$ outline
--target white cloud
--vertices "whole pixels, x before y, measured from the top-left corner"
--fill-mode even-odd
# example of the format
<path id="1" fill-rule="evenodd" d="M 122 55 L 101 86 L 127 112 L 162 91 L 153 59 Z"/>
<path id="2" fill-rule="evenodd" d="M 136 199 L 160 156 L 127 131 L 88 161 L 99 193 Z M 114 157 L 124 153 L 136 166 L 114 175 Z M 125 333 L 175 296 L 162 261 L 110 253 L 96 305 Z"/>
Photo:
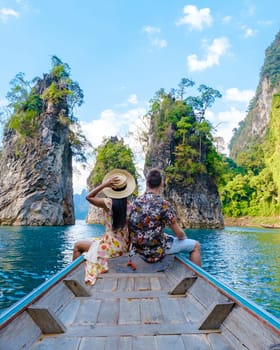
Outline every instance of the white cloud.
<path id="1" fill-rule="evenodd" d="M 161 30 L 160 28 L 147 25 L 143 27 L 143 30 L 147 35 L 151 46 L 157 48 L 161 49 L 167 47 L 167 42 L 165 39 L 161 39 L 158 35 L 160 34 Z"/>
<path id="2" fill-rule="evenodd" d="M 135 94 L 131 94 L 128 98 L 128 103 L 133 104 L 137 104 L 138 102 L 137 95 Z"/>
<path id="3" fill-rule="evenodd" d="M 231 88 L 226 90 L 225 99 L 228 101 L 242 102 L 243 103 L 249 104 L 249 103 L 254 96 L 255 92 L 252 90 L 240 90 L 237 88 Z"/>
<path id="4" fill-rule="evenodd" d="M 249 26 L 243 25 L 241 28 L 241 29 L 243 32 L 243 34 L 244 38 L 248 38 L 252 37 L 256 35 L 257 31 L 253 30 L 254 29 L 247 27 Z"/>
<path id="5" fill-rule="evenodd" d="M 188 5 L 183 8 L 183 10 L 184 16 L 177 21 L 175 25 L 185 25 L 185 24 L 189 26 L 190 30 L 201 30 L 205 27 L 207 27 L 211 26 L 212 22 L 212 17 L 209 8 L 203 8 L 199 10 L 196 6 L 192 5 Z"/>
<path id="6" fill-rule="evenodd" d="M 215 38 L 212 43 L 212 44 L 206 47 L 206 51 L 205 58 L 200 60 L 197 56 L 198 55 L 194 54 L 187 56 L 187 63 L 189 70 L 193 72 L 196 71 L 202 71 L 215 65 L 218 65 L 220 62 L 220 57 L 226 54 L 227 51 L 230 46 L 230 44 L 227 38 L 225 37 L 221 37 L 219 38 Z"/>
<path id="7" fill-rule="evenodd" d="M 147 25 L 143 27 L 143 31 L 150 34 L 160 33 L 161 29 L 160 31 L 160 28 Z"/>
<path id="8" fill-rule="evenodd" d="M 0 21 L 4 22 L 4 23 L 6 22 L 12 17 L 18 18 L 19 17 L 19 13 L 13 9 L 9 8 L 1 8 L 0 11 Z"/>
<path id="9" fill-rule="evenodd" d="M 275 21 L 273 20 L 259 20 L 257 23 L 258 25 L 263 26 L 271 26 L 275 24 Z"/>
<path id="10" fill-rule="evenodd" d="M 256 9 L 255 5 L 251 4 L 243 11 L 242 11 L 244 16 L 249 17 L 251 17 L 255 15 Z"/>
<path id="11" fill-rule="evenodd" d="M 81 126 L 84 133 L 87 138 L 95 148 L 102 143 L 104 137 L 118 136 L 123 138 L 125 143 L 130 145 L 130 146 L 135 153 L 135 143 L 129 133 L 135 129 L 135 123 L 139 123 L 136 121 L 148 112 L 142 106 L 137 108 L 134 108 L 122 113 L 111 109 L 104 110 L 101 114 L 99 119 L 88 122 L 81 122 Z M 86 188 L 86 182 L 94 163 L 94 158 L 88 167 L 84 167 L 80 164 L 74 164 L 75 170 L 73 177 L 73 181 L 74 193 L 81 193 L 82 189 Z M 139 163 L 140 166 L 139 158 L 137 158 Z"/>
<path id="12" fill-rule="evenodd" d="M 225 24 L 230 23 L 232 19 L 232 17 L 230 16 L 226 16 L 222 18 L 222 23 Z"/>
<path id="13" fill-rule="evenodd" d="M 155 39 L 151 41 L 152 46 L 159 48 L 163 48 L 167 47 L 167 41 L 163 39 L 155 38 Z"/>
<path id="14" fill-rule="evenodd" d="M 239 122 L 245 119 L 246 115 L 246 111 L 240 110 L 234 107 L 229 107 L 229 110 L 221 112 L 217 114 L 215 114 L 211 111 L 207 111 L 206 114 L 206 119 L 210 121 L 216 131 L 216 136 L 220 136 L 225 140 L 226 146 L 228 146 L 233 134 L 233 129 L 238 127 Z"/>

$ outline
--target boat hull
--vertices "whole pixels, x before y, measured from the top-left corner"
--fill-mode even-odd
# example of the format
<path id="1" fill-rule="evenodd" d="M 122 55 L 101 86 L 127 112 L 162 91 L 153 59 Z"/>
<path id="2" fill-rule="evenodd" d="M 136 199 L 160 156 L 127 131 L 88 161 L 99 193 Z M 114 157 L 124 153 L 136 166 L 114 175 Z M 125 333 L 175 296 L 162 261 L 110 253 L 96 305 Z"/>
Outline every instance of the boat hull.
<path id="1" fill-rule="evenodd" d="M 127 265 L 128 257 L 111 258 L 109 272 L 100 276 L 94 286 L 84 285 L 84 263 L 82 257 L 78 259 L 0 316 L 0 349 L 10 350 L 29 349 L 75 349 L 79 350 L 94 349 L 173 349 L 197 349 L 201 350 L 242 349 L 280 349 L 280 321 L 253 303 L 242 297 L 182 256 L 164 258 L 162 262 L 154 264 L 145 263 L 141 258 L 135 256 L 136 271 Z"/>

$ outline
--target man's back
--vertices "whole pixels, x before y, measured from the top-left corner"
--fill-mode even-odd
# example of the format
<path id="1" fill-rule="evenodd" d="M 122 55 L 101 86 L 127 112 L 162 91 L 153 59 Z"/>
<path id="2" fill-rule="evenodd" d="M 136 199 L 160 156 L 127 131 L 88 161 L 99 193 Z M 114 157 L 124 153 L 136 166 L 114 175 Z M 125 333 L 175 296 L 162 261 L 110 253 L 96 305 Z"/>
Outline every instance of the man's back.
<path id="1" fill-rule="evenodd" d="M 131 212 L 129 222 L 130 237 L 132 244 L 136 251 L 142 255 L 144 259 L 150 262 L 154 262 L 160 260 L 165 254 L 166 240 L 164 234 L 164 227 L 175 222 L 175 214 L 173 209 L 170 204 L 159 195 L 151 192 L 148 192 L 139 197 L 134 201 Z"/>

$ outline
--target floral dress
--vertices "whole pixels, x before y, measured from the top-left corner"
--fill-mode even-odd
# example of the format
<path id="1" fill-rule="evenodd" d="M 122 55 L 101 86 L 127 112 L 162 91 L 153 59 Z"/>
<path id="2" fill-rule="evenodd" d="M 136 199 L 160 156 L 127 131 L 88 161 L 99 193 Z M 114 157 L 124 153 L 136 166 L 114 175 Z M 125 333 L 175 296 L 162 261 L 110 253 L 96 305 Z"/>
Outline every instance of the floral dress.
<path id="1" fill-rule="evenodd" d="M 147 192 L 135 200 L 132 207 L 129 220 L 130 237 L 133 249 L 143 257 L 143 259 L 149 262 L 157 262 L 165 256 L 166 242 L 166 237 L 164 233 L 164 228 L 176 222 L 175 211 L 169 202 L 165 200 L 159 195 L 151 192 Z"/>
<path id="2" fill-rule="evenodd" d="M 99 274 L 104 273 L 108 271 L 108 259 L 114 257 L 123 255 L 123 253 L 127 252 L 129 247 L 129 240 L 128 229 L 127 225 L 123 228 L 112 230 L 112 198 L 105 198 L 104 200 L 106 207 L 110 210 L 106 211 L 103 211 L 104 218 L 105 232 L 104 236 L 101 238 L 94 238 L 89 251 L 85 255 L 86 260 L 85 269 L 85 283 L 90 285 L 94 285 Z M 127 218 L 130 212 L 131 206 L 128 201 L 127 206 Z"/>

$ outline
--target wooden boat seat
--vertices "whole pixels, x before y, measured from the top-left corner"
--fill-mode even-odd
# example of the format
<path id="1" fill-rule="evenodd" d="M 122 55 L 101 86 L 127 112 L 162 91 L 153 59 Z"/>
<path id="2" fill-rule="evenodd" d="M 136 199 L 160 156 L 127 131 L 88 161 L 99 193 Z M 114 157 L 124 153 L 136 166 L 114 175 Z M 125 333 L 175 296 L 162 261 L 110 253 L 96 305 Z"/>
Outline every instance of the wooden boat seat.
<path id="1" fill-rule="evenodd" d="M 28 312 L 31 317 L 33 320 L 38 326 L 43 334 L 57 334 L 64 333 L 66 332 L 66 328 L 64 325 L 56 315 L 49 308 L 45 308 L 33 306 L 29 306 L 31 307 L 28 307 Z"/>
<path id="2" fill-rule="evenodd" d="M 235 303 L 231 302 L 226 302 L 224 303 L 214 303 L 212 306 L 209 310 L 205 317 L 202 321 L 200 327 L 199 325 L 199 330 L 218 330 L 224 321 L 231 311 Z"/>

